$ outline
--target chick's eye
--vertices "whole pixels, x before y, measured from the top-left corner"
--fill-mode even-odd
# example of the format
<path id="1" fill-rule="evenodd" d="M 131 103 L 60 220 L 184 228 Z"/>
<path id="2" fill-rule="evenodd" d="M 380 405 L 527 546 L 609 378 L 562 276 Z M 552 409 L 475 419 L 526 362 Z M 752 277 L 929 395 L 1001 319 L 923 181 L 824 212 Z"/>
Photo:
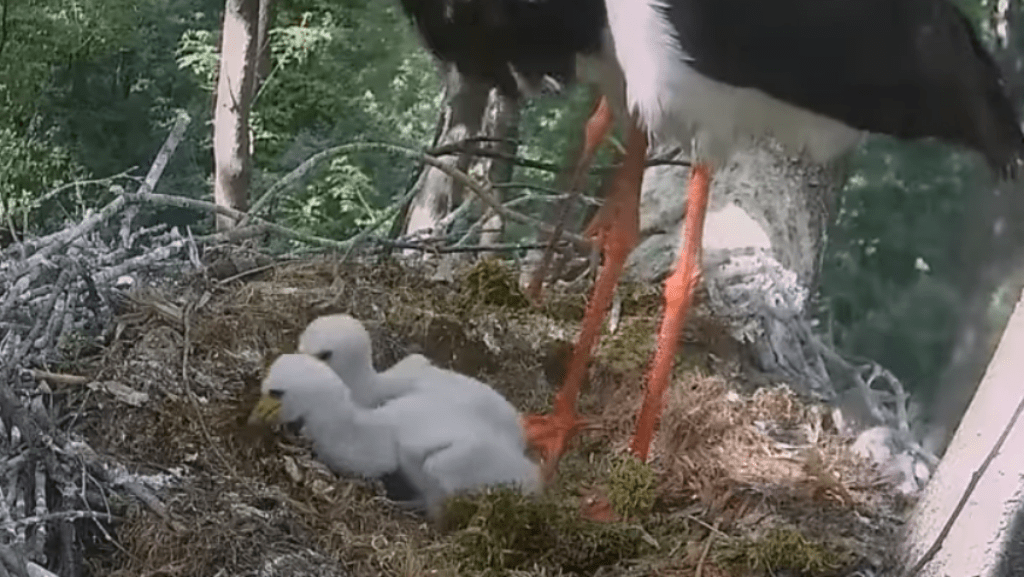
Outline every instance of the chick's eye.
<path id="1" fill-rule="evenodd" d="M 271 398 L 279 400 L 283 397 L 285 391 L 278 389 L 272 389 L 268 391 L 268 394 Z"/>
<path id="2" fill-rule="evenodd" d="M 328 361 L 331 357 L 331 351 L 323 351 L 315 355 L 319 360 L 324 361 Z"/>

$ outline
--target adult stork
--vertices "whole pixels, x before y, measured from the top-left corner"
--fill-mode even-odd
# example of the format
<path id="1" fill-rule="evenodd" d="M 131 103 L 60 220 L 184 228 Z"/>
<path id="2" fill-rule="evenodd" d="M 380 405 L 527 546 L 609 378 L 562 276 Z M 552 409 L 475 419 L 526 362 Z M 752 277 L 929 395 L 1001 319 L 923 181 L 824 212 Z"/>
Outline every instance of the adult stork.
<path id="1" fill-rule="evenodd" d="M 665 283 L 665 308 L 643 403 L 629 448 L 639 459 L 646 460 L 668 386 L 677 343 L 699 275 L 699 258 L 711 177 L 738 146 L 771 135 L 791 151 L 825 163 L 851 149 L 869 132 L 905 139 L 937 138 L 978 151 L 1000 177 L 1016 176 L 1024 151 L 1018 113 L 1005 92 L 1002 75 L 965 16 L 947 0 L 603 0 L 604 12 L 588 0 L 438 0 L 455 10 L 476 4 L 492 21 L 465 21 L 496 43 L 494 50 L 471 30 L 456 39 L 474 38 L 475 49 L 492 58 L 488 72 L 499 75 L 523 64 L 522 54 L 562 56 L 569 43 L 552 48 L 552 37 L 598 39 L 598 53 L 609 79 L 601 84 L 608 100 L 621 99 L 630 114 L 626 153 L 604 205 L 589 228 L 600 242 L 604 258 L 562 388 L 557 395 L 553 414 L 528 418 L 528 439 L 543 453 L 550 473 L 584 421 L 574 409 L 581 383 L 626 258 L 638 241 L 640 187 L 649 141 L 692 145 L 692 162 L 682 250 L 675 268 Z M 521 16 L 539 10 L 579 12 L 580 19 L 535 21 Z M 494 21 L 517 33 L 502 38 L 494 35 Z M 534 33 L 532 26 L 544 24 L 544 34 Z M 455 21 L 442 13 L 441 22 Z M 566 26 L 560 34 L 551 28 Z"/>

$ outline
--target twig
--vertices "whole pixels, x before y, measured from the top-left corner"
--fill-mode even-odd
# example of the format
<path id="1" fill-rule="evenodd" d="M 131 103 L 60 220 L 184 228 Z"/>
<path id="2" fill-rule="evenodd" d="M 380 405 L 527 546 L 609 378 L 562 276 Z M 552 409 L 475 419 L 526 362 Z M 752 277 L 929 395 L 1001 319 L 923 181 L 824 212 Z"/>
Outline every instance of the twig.
<path id="1" fill-rule="evenodd" d="M 15 360 L 21 360 L 28 353 L 49 319 L 57 300 L 63 293 L 71 277 L 71 269 L 65 268 L 60 273 L 57 280 L 51 290 L 51 294 L 44 303 L 41 310 L 37 316 L 37 321 L 19 349 L 17 350 Z"/>
<path id="2" fill-rule="evenodd" d="M 713 533 L 716 533 L 721 536 L 728 539 L 730 536 L 720 530 L 718 521 L 713 525 L 710 524 L 700 519 L 693 515 L 687 514 L 683 516 L 683 517 L 696 523 L 704 527 Z"/>
<path id="3" fill-rule="evenodd" d="M 47 522 L 57 520 L 68 521 L 86 518 L 111 521 L 118 520 L 119 517 L 108 513 L 86 510 L 74 510 L 70 511 L 64 511 L 26 517 L 4 524 L 4 528 L 29 526 L 30 525 L 37 525 L 42 526 Z M 37 527 L 38 532 L 41 527 Z"/>
<path id="4" fill-rule="evenodd" d="M 381 147 L 401 152 L 419 158 L 425 163 L 443 172 L 457 182 L 469 189 L 489 208 L 509 219 L 532 226 L 544 231 L 552 231 L 553 228 L 539 220 L 507 208 L 495 199 L 486 188 L 464 172 L 446 164 L 434 157 L 410 148 L 392 144 L 376 143 Z M 590 241 L 578 235 L 566 233 L 565 236 L 575 243 L 588 247 L 590 246 Z"/>
<path id="5" fill-rule="evenodd" d="M 563 201 L 572 195 L 563 192 L 556 188 L 546 187 L 530 183 L 513 182 L 515 183 L 492 183 L 491 187 L 495 189 L 523 189 L 546 193 L 546 194 L 528 194 L 516 198 L 506 203 L 507 205 L 513 202 L 520 203 L 532 201 L 547 202 L 556 202 Z M 582 195 L 578 199 L 585 204 L 600 207 L 603 203 L 603 199 Z"/>
<path id="6" fill-rule="evenodd" d="M 40 380 L 46 380 L 54 384 L 71 385 L 83 385 L 89 382 L 89 379 L 86 377 L 75 375 L 56 373 L 38 369 L 30 369 L 30 372 L 35 379 Z"/>
<path id="7" fill-rule="evenodd" d="M 467 195 L 463 201 L 455 210 L 450 212 L 437 222 L 436 229 L 439 234 L 443 234 L 448 228 L 469 211 L 477 197 L 473 195 Z"/>
<path id="8" fill-rule="evenodd" d="M 461 245 L 439 247 L 424 243 L 419 243 L 385 240 L 387 239 L 374 239 L 378 243 L 393 248 L 416 250 L 427 252 L 434 252 L 442 254 L 453 253 L 496 252 L 513 252 L 523 250 L 537 249 L 545 247 L 548 243 L 524 243 L 518 244 L 514 243 L 489 245 Z"/>
<path id="9" fill-rule="evenodd" d="M 7 527 L 8 523 L 11 523 L 12 519 L 11 513 L 7 501 L 4 490 L 0 486 L 0 527 L 6 528 L 11 537 L 17 534 L 14 530 Z"/>
<path id="10" fill-rule="evenodd" d="M 164 504 L 161 500 L 142 484 L 135 481 L 127 481 L 122 484 L 123 488 L 138 499 L 149 509 L 164 520 L 170 522 L 171 518 Z"/>
<path id="11" fill-rule="evenodd" d="M 16 577 L 29 577 L 26 560 L 23 555 L 10 545 L 3 543 L 0 547 L 0 565 Z"/>
<path id="12" fill-rule="evenodd" d="M 12 278 L 16 278 L 32 267 L 36 267 L 72 241 L 83 236 L 120 211 L 126 203 L 124 196 L 119 196 L 107 205 L 98 213 L 84 220 L 78 225 L 70 229 L 66 229 L 34 241 L 32 245 L 42 248 L 31 257 L 15 265 L 10 272 Z M 151 190 L 155 185 L 167 162 L 180 142 L 181 137 L 189 121 L 187 114 L 181 113 L 174 128 L 159 151 L 146 179 L 140 190 L 144 192 Z"/>
<path id="13" fill-rule="evenodd" d="M 131 202 L 148 203 L 180 207 L 211 212 L 228 216 L 239 222 L 244 219 L 246 213 L 205 201 L 185 197 L 153 193 L 146 194 L 132 193 L 127 193 L 122 197 Z M 274 232 L 283 236 L 308 243 L 338 250 L 347 250 L 350 241 L 339 241 L 302 233 L 256 217 L 250 217 L 267 231 Z M 197 242 L 207 237 L 196 237 Z"/>
<path id="14" fill-rule="evenodd" d="M 252 204 L 247 215 L 238 221 L 237 227 L 241 227 L 247 224 L 249 219 L 256 217 L 269 202 L 281 192 L 289 188 L 325 160 L 337 155 L 352 151 L 356 151 L 371 148 L 368 144 L 358 142 L 341 145 L 327 149 L 313 155 L 279 180 Z"/>
<path id="15" fill-rule="evenodd" d="M 63 230 L 38 240 L 40 246 L 46 242 L 44 247 L 30 257 L 12 266 L 8 274 L 13 278 L 17 278 L 32 268 L 41 266 L 44 262 L 72 241 L 88 233 L 120 211 L 126 203 L 125 197 L 121 196 L 110 202 L 97 213 L 85 219 L 75 227 Z"/>
<path id="16" fill-rule="evenodd" d="M 417 192 L 416 187 L 412 187 L 397 201 L 391 204 L 386 210 L 384 215 L 373 224 L 367 227 L 346 241 L 350 245 L 341 258 L 341 262 L 345 262 L 354 248 L 368 237 L 385 222 L 396 215 L 404 204 L 410 201 Z"/>
<path id="17" fill-rule="evenodd" d="M 1024 397 L 1022 397 L 1010 419 L 996 442 L 979 468 L 972 473 L 971 480 L 952 513 L 933 543 L 921 559 L 906 573 L 903 577 L 914 577 L 931 561 L 941 548 L 943 543 L 976 487 L 984 473 L 1000 450 L 1024 409 Z"/>
<path id="18" fill-rule="evenodd" d="M 240 241 L 259 236 L 272 232 L 267 223 L 260 223 L 243 227 L 237 227 L 227 231 L 205 235 L 198 236 L 193 239 L 196 244 L 209 245 L 213 245 L 225 243 L 236 243 Z"/>
<path id="19" fill-rule="evenodd" d="M 263 272 L 278 267 L 280 263 L 272 263 L 269 264 L 242 271 L 234 275 L 221 279 L 216 283 L 219 285 L 225 285 L 237 280 Z"/>
<path id="20" fill-rule="evenodd" d="M 502 152 L 485 147 L 468 145 L 465 141 L 459 141 L 424 151 L 428 155 L 435 157 L 458 154 L 467 154 L 475 156 L 493 158 L 506 161 L 519 166 L 555 173 L 562 169 L 557 164 L 529 159 L 525 159 L 512 154 Z M 692 163 L 688 160 L 681 160 L 673 158 L 656 158 L 646 160 L 646 168 L 661 166 L 670 166 L 689 167 Z M 617 163 L 612 165 L 599 165 L 591 168 L 586 172 L 595 173 L 607 172 L 618 168 Z"/>
<path id="21" fill-rule="evenodd" d="M 706 559 L 710 551 L 714 539 L 720 523 L 720 519 L 715 521 L 714 530 L 710 532 L 706 541 L 700 558 L 699 558 L 694 577 L 701 577 Z"/>
<path id="22" fill-rule="evenodd" d="M 379 142 L 359 142 L 341 145 L 325 150 L 312 156 L 283 178 L 254 203 L 249 212 L 250 218 L 254 217 L 271 198 L 298 180 L 321 162 L 335 155 L 354 151 L 380 149 L 403 154 L 441 171 L 460 184 L 471 190 L 488 207 L 509 219 L 538 228 L 543 231 L 554 230 L 541 221 L 518 212 L 507 209 L 496 200 L 485 187 L 464 172 L 446 164 L 435 157 L 414 148 L 395 144 Z M 578 235 L 566 233 L 564 236 L 580 246 L 589 247 L 590 241 Z M 247 221 L 244 217 L 238 221 L 240 227 Z"/>
<path id="23" fill-rule="evenodd" d="M 46 492 L 47 477 L 45 473 L 45 468 L 43 462 L 36 462 L 34 478 L 35 501 L 33 518 L 44 519 L 50 515 L 47 505 Z M 33 533 L 31 541 L 28 545 L 29 555 L 32 559 L 45 564 L 46 560 L 44 549 L 47 539 L 47 528 L 45 522 L 40 522 Z M 18 521 L 25 525 L 35 524 L 31 522 L 26 523 L 24 518 Z"/>
<path id="24" fill-rule="evenodd" d="M 130 173 L 138 168 L 134 166 L 117 174 L 98 179 L 93 179 L 79 180 L 61 185 L 45 193 L 33 200 L 30 210 L 40 207 L 46 201 L 71 188 L 75 188 L 93 185 L 99 185 L 108 184 L 119 179 L 129 179 L 133 178 Z"/>

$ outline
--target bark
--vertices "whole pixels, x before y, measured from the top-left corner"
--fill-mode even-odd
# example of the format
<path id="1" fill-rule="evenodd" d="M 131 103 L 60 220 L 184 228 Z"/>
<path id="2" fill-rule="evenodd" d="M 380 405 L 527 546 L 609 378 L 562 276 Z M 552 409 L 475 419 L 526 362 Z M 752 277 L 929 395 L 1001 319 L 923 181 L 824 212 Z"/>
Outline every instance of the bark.
<path id="1" fill-rule="evenodd" d="M 907 529 L 902 556 L 905 571 L 920 565 L 919 576 L 965 575 L 988 577 L 1019 575 L 1021 518 L 1024 514 L 1024 480 L 1020 448 L 1024 446 L 1024 420 L 1018 418 L 1024 403 L 1024 353 L 1024 295 L 1021 295 L 992 360 L 945 455 L 912 515 Z"/>
<path id="2" fill-rule="evenodd" d="M 249 123 L 250 111 L 256 74 L 256 66 L 258 17 L 260 0 L 227 0 L 222 33 L 221 60 L 214 115 L 214 154 L 215 168 L 214 199 L 218 205 L 244 212 L 248 206 L 248 192 L 251 176 L 251 157 Z M 228 216 L 217 214 L 217 230 L 231 229 L 236 222 Z"/>
<path id="3" fill-rule="evenodd" d="M 426 166 L 418 184 L 420 188 L 412 201 L 406 220 L 403 236 L 431 237 L 444 232 L 435 230 L 439 222 L 463 201 L 464 190 L 442 171 Z M 443 146 L 454 143 L 480 134 L 489 95 L 489 87 L 460 77 L 452 81 L 450 91 L 451 97 L 442 110 L 444 128 L 437 145 Z M 469 154 L 444 156 L 441 160 L 465 172 L 473 159 Z M 405 251 L 410 255 L 417 251 Z"/>
<path id="4" fill-rule="evenodd" d="M 399 209 L 389 229 L 388 238 L 394 240 L 400 237 L 405 229 L 412 203 L 414 199 L 410 198 Z M 438 116 L 431 141 L 430 148 L 436 148 L 439 144 L 447 124 L 447 118 L 443 111 Z M 417 167 L 406 189 L 407 192 L 414 188 L 422 187 L 427 173 L 425 164 L 420 162 Z M 442 89 L 442 101 L 447 101 L 447 89 Z M 384 253 L 390 255 L 392 250 L 388 247 Z"/>
<path id="5" fill-rule="evenodd" d="M 256 81 L 254 83 L 254 95 L 258 94 L 263 84 L 267 79 L 271 71 L 272 62 L 269 41 L 269 29 L 273 23 L 276 4 L 274 0 L 260 0 L 257 27 Z"/>
<path id="6" fill-rule="evenodd" d="M 822 399 L 835 398 L 834 377 L 810 323 L 810 298 L 817 286 L 825 243 L 825 233 L 843 177 L 843 162 L 828 167 L 812 166 L 786 156 L 777 145 L 769 144 L 736 153 L 732 161 L 715 175 L 704 235 L 703 268 L 710 304 L 716 315 L 728 321 L 733 337 L 749 345 L 762 370 L 793 385 L 800 392 Z M 664 166 L 646 170 L 641 205 L 641 242 L 628 261 L 627 274 L 644 281 L 661 281 L 675 264 L 680 247 L 688 177 L 687 168 Z"/>
<path id="7" fill-rule="evenodd" d="M 493 148 L 511 157 L 515 155 L 518 149 L 518 132 L 520 116 L 520 107 L 517 99 L 500 95 L 497 90 L 492 90 L 485 113 L 483 135 L 500 140 L 494 143 Z M 483 172 L 491 183 L 505 183 L 511 180 L 514 167 L 511 161 L 503 159 L 488 158 L 479 160 Z M 504 221 L 500 215 L 488 210 L 488 217 L 481 230 L 479 242 L 483 246 L 500 244 L 504 230 Z M 494 189 L 497 200 L 502 201 L 501 189 Z"/>

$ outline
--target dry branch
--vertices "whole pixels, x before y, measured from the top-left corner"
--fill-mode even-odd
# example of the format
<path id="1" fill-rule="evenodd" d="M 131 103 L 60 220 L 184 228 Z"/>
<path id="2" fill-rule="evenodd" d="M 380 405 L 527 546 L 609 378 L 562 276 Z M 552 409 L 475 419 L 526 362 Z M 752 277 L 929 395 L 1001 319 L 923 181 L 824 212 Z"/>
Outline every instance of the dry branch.
<path id="1" fill-rule="evenodd" d="M 351 152 L 376 149 L 400 153 L 406 155 L 443 172 L 457 182 L 467 188 L 489 208 L 508 219 L 537 228 L 542 231 L 551 233 L 554 229 L 540 220 L 510 209 L 498 202 L 491 193 L 491 187 L 482 184 L 465 173 L 440 161 L 435 156 L 413 148 L 390 143 L 374 142 L 359 142 L 336 146 L 313 155 L 279 181 L 253 204 L 248 216 L 243 215 L 238 226 L 242 227 L 265 207 L 273 198 L 306 175 L 322 162 L 337 155 Z M 566 233 L 563 235 L 579 246 L 590 247 L 590 241 L 578 235 Z"/>
<path id="2" fill-rule="evenodd" d="M 72 440 L 50 420 L 41 396 L 27 394 L 34 391 L 36 378 L 67 384 L 81 384 L 87 380 L 40 370 L 23 370 L 62 358 L 61 350 L 67 343 L 103 337 L 100 332 L 113 325 L 114 309 L 119 298 L 118 277 L 174 264 L 168 260 L 190 241 L 165 225 L 140 229 L 132 228 L 133 203 L 153 190 L 184 133 L 190 119 L 180 116 L 137 193 L 119 195 L 98 211 L 56 233 L 23 241 L 5 250 L 0 266 L 0 423 L 5 434 L 0 435 L 0 549 L 1 574 L 28 575 L 31 562 L 33 574 L 53 574 L 42 567 L 60 567 L 63 575 L 73 575 L 80 564 L 82 542 L 74 542 L 76 524 L 109 522 L 115 518 L 112 513 L 92 510 L 85 488 L 86 467 L 82 467 L 83 456 L 71 446 Z M 108 224 L 121 217 L 119 233 Z M 109 182 L 127 176 L 122 174 L 95 182 Z M 64 189 L 56 189 L 47 194 L 52 197 Z"/>

